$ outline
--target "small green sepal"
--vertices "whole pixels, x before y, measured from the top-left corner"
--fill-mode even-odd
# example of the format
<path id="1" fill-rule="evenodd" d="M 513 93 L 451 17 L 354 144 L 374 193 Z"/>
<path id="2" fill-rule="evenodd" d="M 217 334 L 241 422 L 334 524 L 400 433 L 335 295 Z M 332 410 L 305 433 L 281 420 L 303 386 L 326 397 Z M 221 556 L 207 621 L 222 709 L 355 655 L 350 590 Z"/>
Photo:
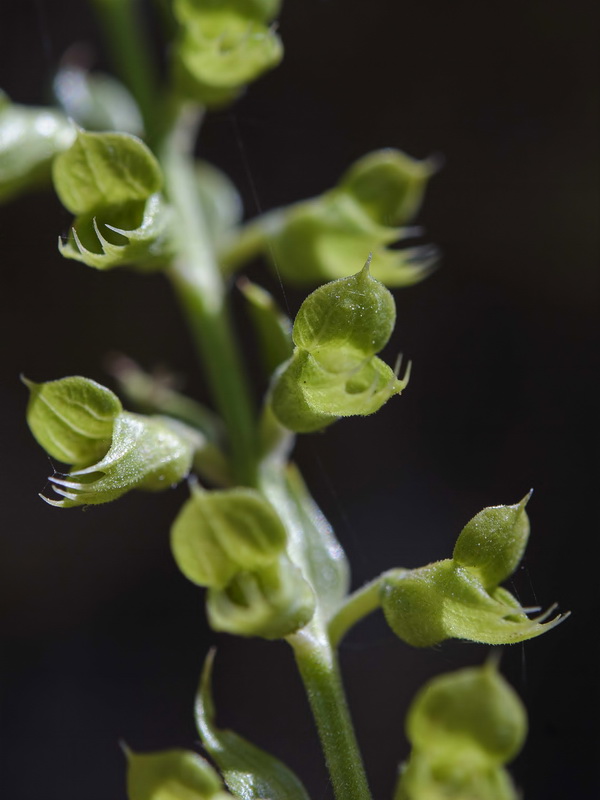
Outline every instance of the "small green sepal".
<path id="1" fill-rule="evenodd" d="M 226 490 L 206 491 L 194 484 L 191 489 L 191 496 L 182 508 L 171 529 L 171 547 L 177 565 L 187 578 L 198 585 L 218 589 L 224 589 L 239 572 L 259 570 L 275 562 L 284 549 L 286 542 L 286 532 L 278 516 L 266 499 L 257 491 L 240 487 Z"/>
<path id="2" fill-rule="evenodd" d="M 272 408 L 282 425 L 296 432 L 308 432 L 321 429 L 341 417 L 373 414 L 393 395 L 400 393 L 407 386 L 409 371 L 400 380 L 395 371 L 374 355 L 389 341 L 395 319 L 395 304 L 389 291 L 369 274 L 370 259 L 361 271 L 355 275 L 335 281 L 318 288 L 302 304 L 293 327 L 293 339 L 296 346 L 292 358 L 281 367 L 274 377 L 271 395 Z"/>
<path id="3" fill-rule="evenodd" d="M 394 800 L 517 800 L 517 793 L 503 765 L 512 760 L 522 748 L 527 732 L 526 711 L 515 692 L 497 671 L 495 664 L 491 660 L 482 667 L 465 669 L 435 678 L 423 687 L 414 699 L 407 717 L 406 731 L 413 748 L 408 763 L 403 767 Z"/>
<path id="4" fill-rule="evenodd" d="M 230 791 L 241 800 L 310 800 L 306 790 L 295 774 L 278 759 L 252 744 L 231 730 L 219 728 L 215 721 L 215 711 L 211 687 L 212 669 L 214 658 L 213 650 L 206 659 L 195 706 L 196 723 L 203 746 L 219 768 Z"/>
<path id="5" fill-rule="evenodd" d="M 489 507 L 484 509 L 469 521 L 458 537 L 453 553 L 454 561 L 476 572 L 485 587 L 495 587 L 513 573 L 523 557 L 530 531 L 530 526 L 525 507 L 531 496 L 531 491 L 516 505 Z"/>
<path id="6" fill-rule="evenodd" d="M 207 614 L 210 625 L 214 630 L 247 637 L 259 637 L 267 639 L 281 639 L 304 627 L 313 617 L 315 609 L 315 597 L 309 585 L 298 568 L 283 554 L 278 560 L 256 570 L 239 572 L 224 589 L 209 589 L 207 596 Z"/>
<path id="7" fill-rule="evenodd" d="M 220 777 L 210 764 L 194 752 L 181 749 L 175 749 L 151 753 L 135 753 L 127 749 L 126 754 L 128 763 L 127 780 L 128 800 L 227 800 L 233 796 L 225 791 Z"/>
<path id="8" fill-rule="evenodd" d="M 58 111 L 49 108 L 25 106 L 11 103 L 2 92 L 3 102 L 0 102 L 0 203 L 31 189 L 51 182 L 51 163 L 55 156 L 71 146 L 76 136 L 76 128 L 68 118 Z"/>

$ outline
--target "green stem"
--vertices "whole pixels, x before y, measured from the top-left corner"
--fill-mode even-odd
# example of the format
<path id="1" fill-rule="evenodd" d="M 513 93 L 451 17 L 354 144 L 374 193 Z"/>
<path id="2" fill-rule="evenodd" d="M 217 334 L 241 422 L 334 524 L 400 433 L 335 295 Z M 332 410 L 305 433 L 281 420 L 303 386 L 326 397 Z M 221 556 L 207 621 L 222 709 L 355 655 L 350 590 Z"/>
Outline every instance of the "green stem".
<path id="1" fill-rule="evenodd" d="M 235 235 L 219 250 L 219 263 L 224 273 L 232 274 L 259 255 L 271 250 L 270 240 L 281 226 L 285 209 L 277 209 L 258 217 L 235 231 Z"/>
<path id="2" fill-rule="evenodd" d="M 159 136 L 159 130 L 162 126 L 161 119 L 161 104 L 157 102 L 158 75 L 153 61 L 141 17 L 136 6 L 139 0 L 93 0 L 105 32 L 105 39 L 117 71 L 132 93 L 138 104 L 144 121 L 146 138 L 152 145 Z"/>
<path id="3" fill-rule="evenodd" d="M 198 114 L 190 114 L 183 111 L 179 123 L 166 141 L 160 156 L 165 175 L 166 188 L 177 215 L 176 239 L 178 255 L 168 272 L 184 311 L 195 343 L 202 360 L 215 402 L 226 423 L 235 477 L 241 484 L 256 485 L 258 451 L 252 403 L 240 356 L 238 352 L 226 300 L 225 288 L 216 260 L 196 186 L 193 158 L 190 154 L 197 130 Z"/>
<path id="4" fill-rule="evenodd" d="M 380 606 L 380 599 L 379 594 L 382 575 L 349 596 L 341 607 L 331 619 L 328 626 L 328 632 L 332 646 L 336 647 L 351 627 Z"/>
<path id="5" fill-rule="evenodd" d="M 287 638 L 292 645 L 297 663 L 317 726 L 332 782 L 336 800 L 371 800 L 371 795 L 347 705 L 335 652 L 324 635 L 313 636 L 309 631 L 310 626 L 299 633 Z"/>

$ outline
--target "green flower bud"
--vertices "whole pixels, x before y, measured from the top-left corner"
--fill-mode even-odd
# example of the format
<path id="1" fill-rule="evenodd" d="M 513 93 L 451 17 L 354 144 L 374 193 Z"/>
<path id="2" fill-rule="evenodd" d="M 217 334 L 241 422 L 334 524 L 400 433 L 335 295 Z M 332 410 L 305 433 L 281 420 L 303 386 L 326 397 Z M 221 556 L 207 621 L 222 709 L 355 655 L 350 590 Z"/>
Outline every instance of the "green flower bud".
<path id="1" fill-rule="evenodd" d="M 566 617 L 559 615 L 544 623 L 555 607 L 530 620 L 526 611 L 506 589 L 497 588 L 488 592 L 473 572 L 456 564 L 451 558 L 414 570 L 396 570 L 386 573 L 380 584 L 381 603 L 387 622 L 395 633 L 408 644 L 418 647 L 431 646 L 451 637 L 489 644 L 510 644 L 533 638 L 556 626 Z"/>
<path id="2" fill-rule="evenodd" d="M 349 265 L 372 252 L 372 276 L 390 286 L 405 286 L 419 281 L 429 272 L 437 259 L 437 251 L 430 246 L 419 246 L 401 249 L 388 249 L 389 245 L 414 234 L 414 230 L 401 227 L 418 211 L 427 179 L 434 170 L 432 161 L 417 162 L 399 151 L 385 150 L 369 154 L 354 164 L 343 177 L 337 187 L 318 197 L 272 213 L 265 218 L 265 254 L 270 257 L 279 274 L 288 282 L 299 285 L 348 276 Z"/>
<path id="3" fill-rule="evenodd" d="M 436 159 L 416 160 L 400 151 L 392 149 L 383 149 L 366 155 L 353 164 L 338 184 L 340 190 L 352 196 L 377 224 L 390 227 L 402 225 L 410 221 L 420 209 L 428 179 L 437 171 Z"/>
<path id="4" fill-rule="evenodd" d="M 201 445 L 201 437 L 192 429 L 167 417 L 148 417 L 122 411 L 118 398 L 109 390 L 90 380 L 76 376 L 41 384 L 26 382 L 31 391 L 27 414 L 28 424 L 38 442 L 51 456 L 74 466 L 68 475 L 56 474 L 49 479 L 55 492 L 63 498 L 58 501 L 43 497 L 49 504 L 64 508 L 105 503 L 115 499 L 133 488 L 156 491 L 168 488 L 188 476 L 196 448 Z"/>
<path id="5" fill-rule="evenodd" d="M 240 94 L 246 84 L 258 78 L 263 72 L 276 66 L 282 58 L 283 51 L 280 39 L 268 25 L 266 16 L 277 10 L 277 4 L 269 0 L 178 0 L 174 6 L 174 14 L 183 27 L 176 50 L 175 75 L 180 91 L 185 95 L 207 106 L 219 106 L 230 103 Z"/>
<path id="6" fill-rule="evenodd" d="M 56 155 L 71 146 L 76 136 L 75 126 L 60 112 L 47 108 L 40 108 L 11 104 L 4 93 L 0 93 L 0 202 L 8 199 L 38 185 L 50 182 L 52 161 Z"/>
<path id="7" fill-rule="evenodd" d="M 370 276 L 368 261 L 362 271 L 353 276 L 335 281 L 319 288 L 304 301 L 295 321 L 292 334 L 296 347 L 292 359 L 284 365 L 275 377 L 271 399 L 273 411 L 284 426 L 297 432 L 306 432 L 321 429 L 340 417 L 375 413 L 392 395 L 402 392 L 408 381 L 408 372 L 401 381 L 388 366 L 374 355 L 387 343 L 395 322 L 395 306 L 392 296 L 381 284 Z"/>
<path id="8" fill-rule="evenodd" d="M 127 750 L 128 769 L 127 780 L 127 791 L 129 800 L 226 800 L 233 797 L 224 788 L 220 777 L 210 764 L 194 752 L 178 749 L 159 752 L 138 754 Z"/>
<path id="9" fill-rule="evenodd" d="M 517 800 L 514 788 L 502 766 L 517 755 L 526 738 L 527 722 L 524 707 L 515 692 L 498 673 L 493 663 L 489 662 L 484 667 L 466 669 L 433 679 L 415 697 L 406 720 L 407 735 L 413 746 L 410 759 L 402 774 L 396 796 L 397 800 L 419 800 L 423 798 L 461 800 Z"/>
<path id="10" fill-rule="evenodd" d="M 286 533 L 282 523 L 272 507 L 258 491 L 244 488 L 208 492 L 195 485 L 189 499 L 182 508 L 171 529 L 171 547 L 177 565 L 187 578 L 199 585 L 223 590 L 239 572 L 256 570 L 266 567 L 276 561 L 286 544 Z"/>
<path id="11" fill-rule="evenodd" d="M 207 596 L 207 614 L 211 627 L 215 630 L 248 637 L 256 636 L 268 639 L 282 638 L 304 627 L 312 618 L 315 608 L 315 599 L 312 590 L 300 570 L 283 554 L 268 566 L 252 571 L 240 571 L 225 589 L 209 589 Z"/>
<path id="12" fill-rule="evenodd" d="M 524 509 L 532 493 L 528 493 L 518 504 L 485 508 L 469 521 L 459 536 L 454 549 L 453 556 L 455 562 L 474 571 L 485 587 L 495 587 L 513 573 L 523 557 L 530 530 L 529 519 Z"/>
<path id="13" fill-rule="evenodd" d="M 118 133 L 88 133 L 80 130 L 73 145 L 56 159 L 53 166 L 54 184 L 60 200 L 76 217 L 72 229 L 72 241 L 60 242 L 59 249 L 65 257 L 75 259 L 99 269 L 108 269 L 118 266 L 136 263 L 149 267 L 161 266 L 171 253 L 169 238 L 171 212 L 159 192 L 162 185 L 162 175 L 157 161 L 145 144 L 134 136 Z"/>

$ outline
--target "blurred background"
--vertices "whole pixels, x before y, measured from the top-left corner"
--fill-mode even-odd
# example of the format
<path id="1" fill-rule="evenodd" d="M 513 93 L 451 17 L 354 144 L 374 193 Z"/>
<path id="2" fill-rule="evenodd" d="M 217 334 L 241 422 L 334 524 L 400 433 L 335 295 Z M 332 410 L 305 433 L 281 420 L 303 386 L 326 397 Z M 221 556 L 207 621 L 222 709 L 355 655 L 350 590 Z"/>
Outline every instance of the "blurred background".
<path id="1" fill-rule="evenodd" d="M 361 154 L 387 145 L 419 157 L 442 153 L 446 165 L 433 180 L 419 220 L 444 254 L 439 270 L 420 285 L 397 292 L 398 324 L 386 360 L 401 351 L 414 362 L 410 387 L 373 418 L 343 421 L 322 434 L 302 437 L 296 454 L 308 481 L 350 557 L 356 587 L 393 565 L 411 567 L 449 556 L 456 536 L 469 518 L 486 505 L 515 502 L 534 487 L 529 509 L 533 529 L 526 559 L 509 586 L 525 605 L 558 603 L 573 616 L 549 635 L 504 650 L 502 669 L 529 707 L 531 736 L 512 771 L 527 800 L 594 797 L 598 789 L 598 577 L 594 556 L 597 532 L 598 218 L 598 6 L 592 1 L 527 0 L 492 4 L 466 0 L 369 0 L 286 0 L 279 24 L 287 55 L 281 67 L 255 84 L 235 107 L 208 116 L 199 153 L 225 170 L 239 185 L 248 215 L 322 192 Z M 2 491 L 0 551 L 0 791 L 10 800 L 102 800 L 125 797 L 122 740 L 135 750 L 195 746 L 192 701 L 204 655 L 216 643 L 215 693 L 220 722 L 272 751 L 299 772 L 314 800 L 332 797 L 303 693 L 287 645 L 217 636 L 206 627 L 201 593 L 178 574 L 168 550 L 168 528 L 187 492 L 185 486 L 164 495 L 130 494 L 112 505 L 62 513 L 37 499 L 52 468 L 25 425 L 26 391 L 17 378 L 21 371 L 36 382 L 79 373 L 108 384 L 106 355 L 124 351 L 147 368 L 162 365 L 185 377 L 190 394 L 207 397 L 187 334 L 163 278 L 120 271 L 105 275 L 58 256 L 56 241 L 71 219 L 52 194 L 39 193 L 0 208 L 2 279 L 0 292 Z M 397 764 L 408 753 L 402 722 L 411 697 L 428 677 L 486 659 L 487 648 L 453 641 L 421 652 L 403 645 L 376 615 L 353 631 L 342 647 L 341 658 L 351 705 L 376 799 L 391 798 Z M 81 41 L 92 46 L 97 68 L 108 68 L 92 12 L 78 0 L 21 0 L 0 5 L 0 85 L 17 103 L 47 103 L 51 77 L 68 45 Z M 305 293 L 282 290 L 263 265 L 254 264 L 250 272 L 295 313 Z M 257 372 L 257 394 L 265 387 Z"/>

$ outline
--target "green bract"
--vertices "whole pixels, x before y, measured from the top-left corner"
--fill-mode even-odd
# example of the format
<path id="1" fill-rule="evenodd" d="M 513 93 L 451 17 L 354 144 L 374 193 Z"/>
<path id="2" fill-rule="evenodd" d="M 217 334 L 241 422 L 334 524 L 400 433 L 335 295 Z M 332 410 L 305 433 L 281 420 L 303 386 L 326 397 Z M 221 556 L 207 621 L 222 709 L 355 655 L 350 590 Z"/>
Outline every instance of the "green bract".
<path id="1" fill-rule="evenodd" d="M 58 501 L 43 497 L 49 504 L 64 508 L 105 503 L 115 499 L 133 488 L 156 491 L 168 488 L 189 475 L 195 450 L 203 444 L 200 435 L 181 423 L 166 417 L 148 417 L 122 411 L 118 398 L 109 390 L 90 380 L 76 376 L 41 384 L 27 383 L 31 393 L 27 416 L 32 433 L 49 455 L 73 466 L 68 475 L 56 474 L 49 479 L 55 492 L 63 498 Z"/>
<path id="2" fill-rule="evenodd" d="M 227 175 L 210 163 L 203 161 L 196 161 L 197 185 L 201 203 L 206 217 L 207 227 L 214 245 L 218 246 L 230 237 L 233 229 L 241 220 L 243 213 L 242 202 L 238 191 Z"/>
<path id="3" fill-rule="evenodd" d="M 393 370 L 374 355 L 386 344 L 393 329 L 395 318 L 395 306 L 392 296 L 380 283 L 370 276 L 368 264 L 356 275 L 329 283 L 313 292 L 302 304 L 293 327 L 293 339 L 296 346 L 292 358 L 278 373 L 272 391 L 272 408 L 283 425 L 297 432 L 306 432 L 323 428 L 339 417 L 374 413 L 392 396 L 401 392 L 407 384 L 407 375 L 400 381 Z"/>
<path id="4" fill-rule="evenodd" d="M 221 106 L 235 99 L 247 84 L 260 76 L 263 72 L 276 66 L 282 58 L 283 50 L 280 39 L 268 24 L 271 15 L 277 12 L 279 4 L 271 1 L 249 0 L 175 0 L 174 13 L 182 27 L 176 50 L 175 73 L 180 90 L 183 94 L 208 106 Z"/>
<path id="5" fill-rule="evenodd" d="M 60 112 L 47 108 L 38 108 L 12 104 L 2 92 L 0 96 L 0 202 L 38 185 L 50 182 L 52 160 L 57 154 L 70 147 L 76 135 L 75 126 Z"/>
<path id="6" fill-rule="evenodd" d="M 215 724 L 215 712 L 211 688 L 212 668 L 214 657 L 214 651 L 207 657 L 196 701 L 195 711 L 198 730 L 204 747 L 221 771 L 229 789 L 241 800 L 309 800 L 307 792 L 295 774 L 279 760 L 249 742 L 231 730 L 221 729 Z"/>
<path id="7" fill-rule="evenodd" d="M 433 161 L 416 161 L 399 151 L 390 149 L 371 153 L 356 162 L 342 178 L 338 186 L 320 196 L 274 213 L 265 217 L 264 254 L 271 258 L 278 271 L 286 281 L 299 285 L 343 277 L 348 274 L 348 265 L 372 252 L 372 275 L 389 286 L 411 285 L 425 277 L 437 259 L 437 252 L 430 246 L 408 247 L 400 250 L 389 249 L 389 245 L 414 235 L 414 231 L 405 228 L 419 209 L 427 181 L 436 169 Z"/>
<path id="8" fill-rule="evenodd" d="M 413 747 L 409 761 L 402 772 L 395 800 L 516 800 L 517 796 L 509 777 L 502 766 L 516 756 L 524 742 L 527 726 L 525 711 L 518 696 L 499 674 L 491 662 L 481 668 L 470 668 L 436 678 L 428 683 L 415 697 L 407 718 L 406 733 Z"/>
<path id="9" fill-rule="evenodd" d="M 280 310 L 271 294 L 261 287 L 244 277 L 238 280 L 238 286 L 248 303 L 249 312 L 256 332 L 260 347 L 260 352 L 267 374 L 271 375 L 278 366 L 292 355 L 293 348 L 292 333 L 292 325 L 290 319 Z"/>
<path id="10" fill-rule="evenodd" d="M 232 796 L 224 790 L 222 781 L 210 764 L 194 752 L 178 749 L 158 752 L 137 754 L 127 750 L 128 769 L 127 780 L 128 800 L 226 800 Z"/>
<path id="11" fill-rule="evenodd" d="M 170 252 L 169 232 L 172 212 L 159 193 L 162 185 L 162 177 L 159 165 L 152 153 L 142 141 L 132 135 L 116 133 L 89 133 L 79 130 L 74 145 L 55 159 L 53 168 L 54 184 L 60 200 L 76 217 L 72 229 L 73 241 L 59 242 L 59 249 L 65 257 L 76 259 L 98 269 L 105 269 L 134 263 L 146 266 L 160 266 Z"/>
<path id="12" fill-rule="evenodd" d="M 559 615 L 544 623 L 555 607 L 531 619 L 515 597 L 497 584 L 515 570 L 522 556 L 529 529 L 524 509 L 526 498 L 517 505 L 484 509 L 463 530 L 456 545 L 454 558 L 441 561 L 413 570 L 392 570 L 383 576 L 380 586 L 381 605 L 389 625 L 400 638 L 414 646 L 430 646 L 449 638 L 459 638 L 490 644 L 510 644 L 538 636 L 561 622 L 566 615 Z"/>

